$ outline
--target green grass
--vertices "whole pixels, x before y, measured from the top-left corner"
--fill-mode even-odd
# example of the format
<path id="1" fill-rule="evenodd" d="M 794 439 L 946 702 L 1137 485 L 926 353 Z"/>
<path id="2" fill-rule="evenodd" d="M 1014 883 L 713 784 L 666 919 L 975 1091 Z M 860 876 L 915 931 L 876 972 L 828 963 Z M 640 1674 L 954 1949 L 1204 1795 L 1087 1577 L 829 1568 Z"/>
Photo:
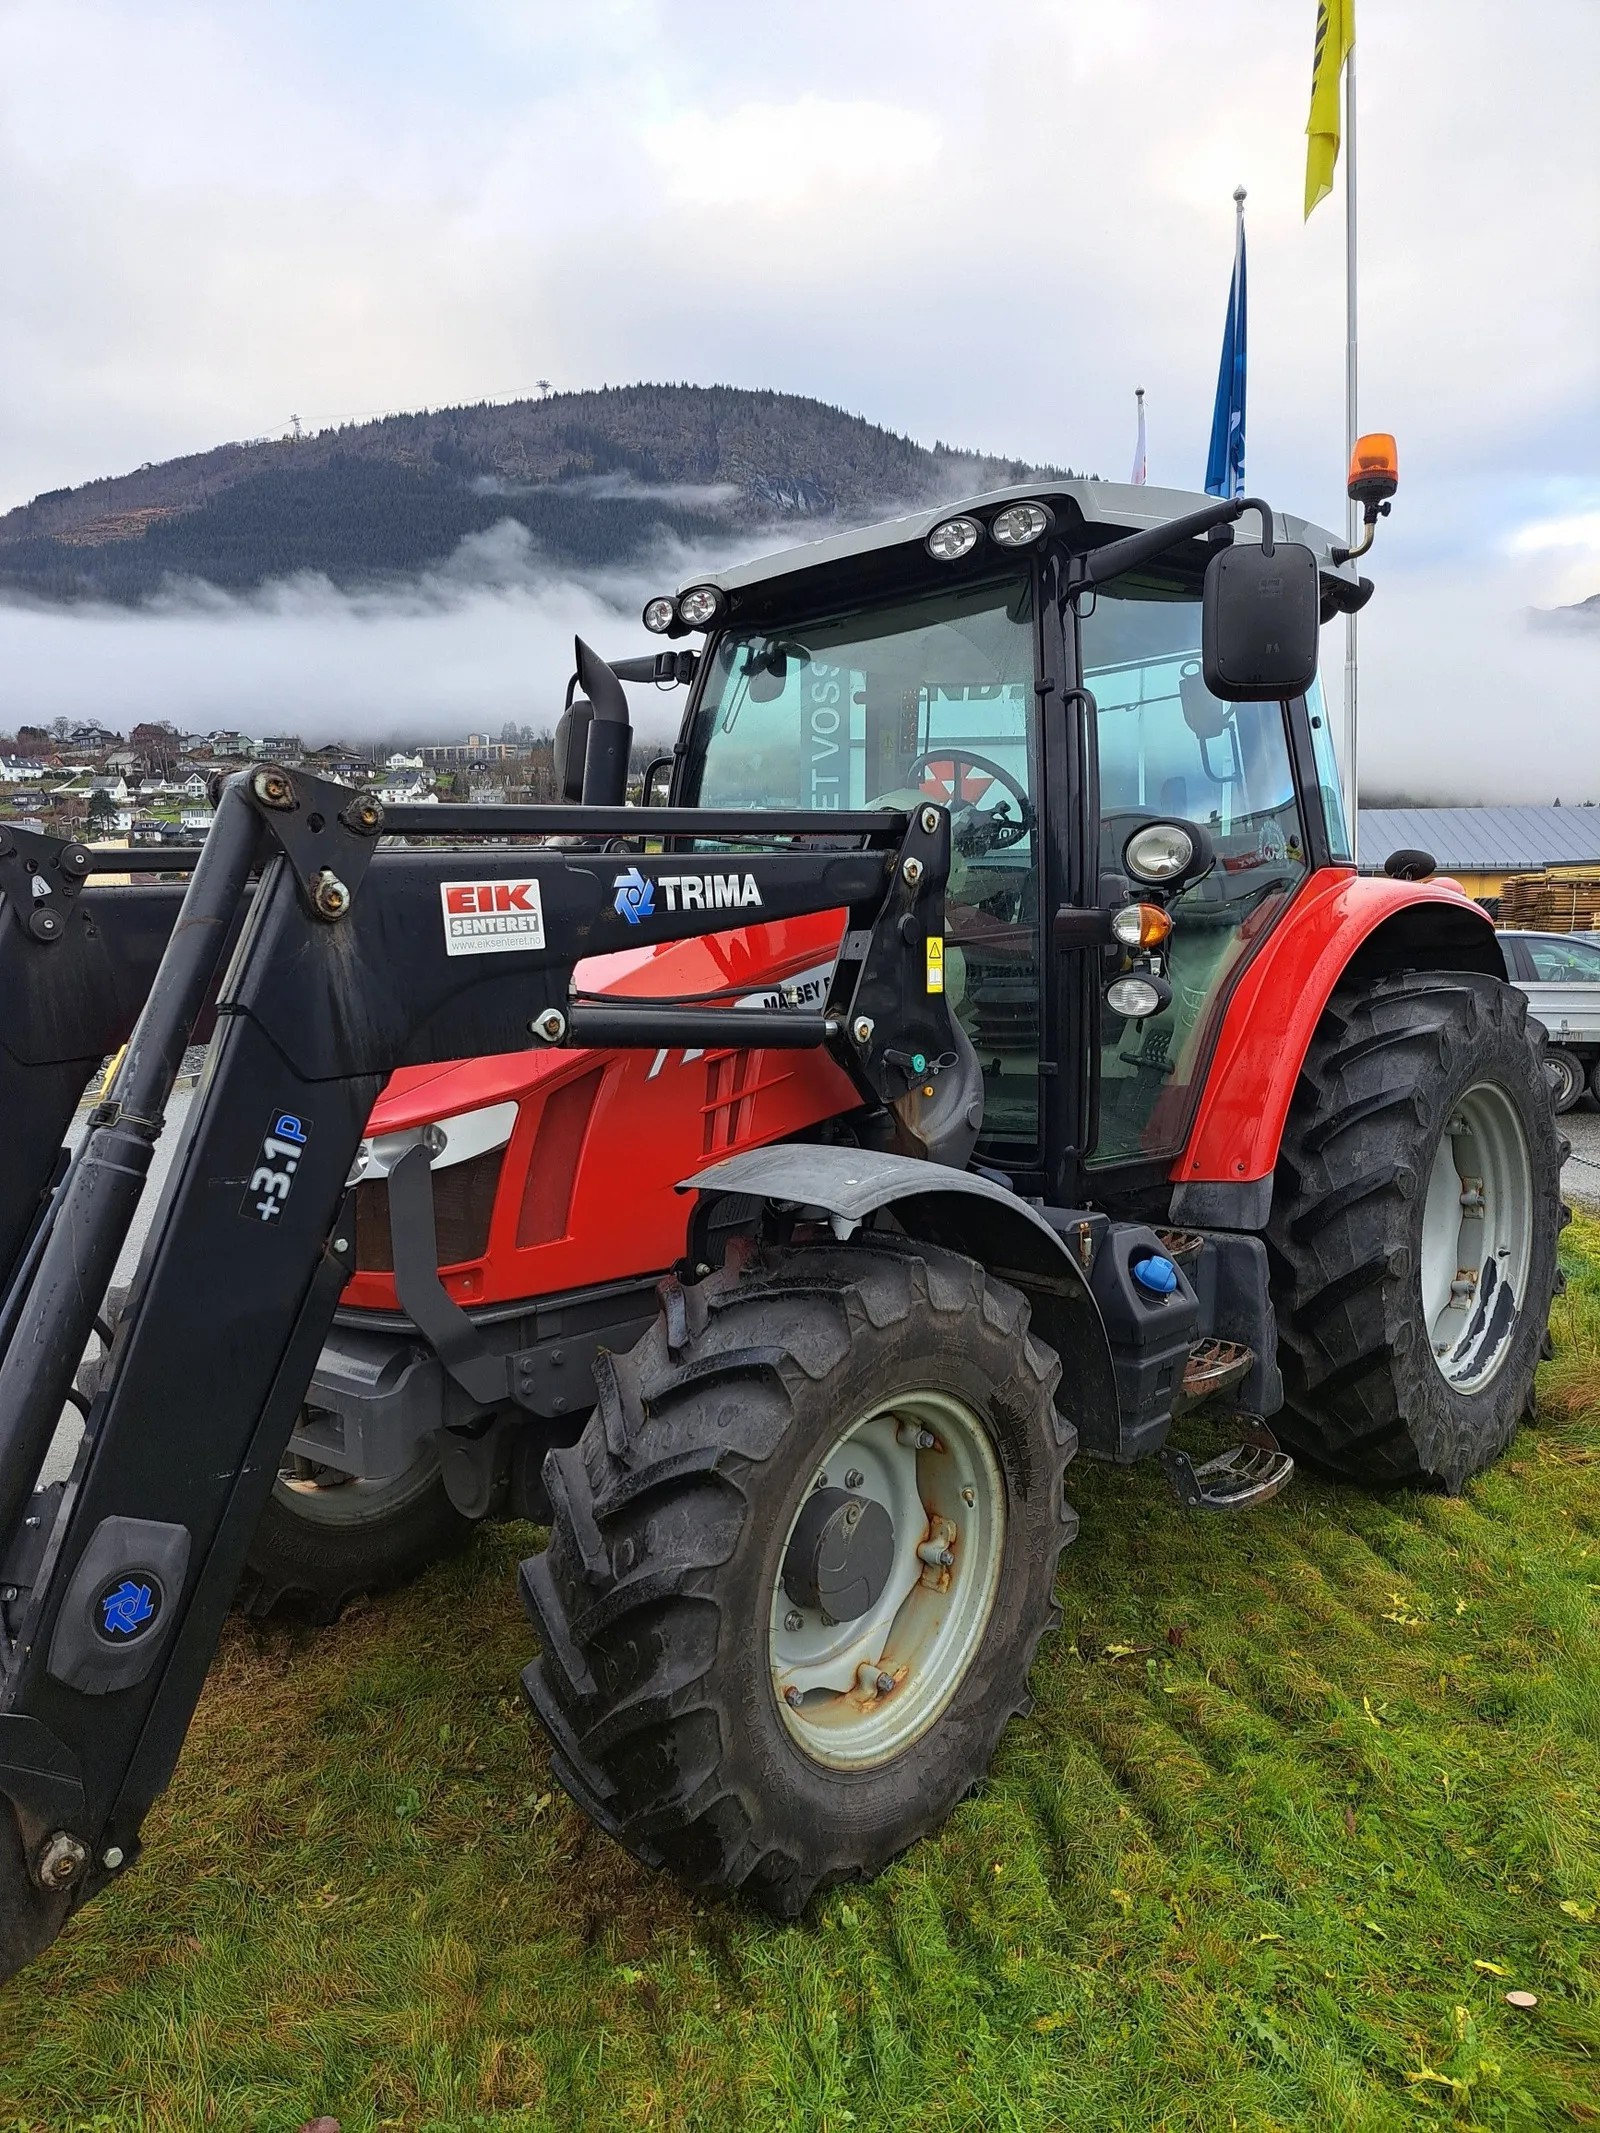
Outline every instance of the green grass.
<path id="1" fill-rule="evenodd" d="M 149 1821 L 145 1862 L 84 1914 L 0 2004 L 0 2128 L 291 2129 L 322 2111 L 354 2129 L 723 2127 L 916 2129 L 1545 2126 L 1600 2122 L 1600 1225 L 1578 1224 L 1537 1426 L 1463 1496 L 1388 1500 L 1301 1481 L 1277 1505 L 1227 1521 L 1182 1515 L 1155 1471 L 1078 1470 L 1083 1532 L 1062 1579 L 1066 1622 L 1036 1668 L 1037 1713 L 1008 1734 L 990 1785 L 875 1887 L 833 1892 L 808 1926 L 783 1929 L 645 1873 L 594 1831 L 555 1788 L 513 1688 L 530 1643 L 510 1587 L 525 1532 L 489 1531 L 466 1557 L 322 1633 L 229 1629 L 173 1787 Z M 1508 1988 L 1538 1994 L 1531 2013 L 1507 2005 Z"/>

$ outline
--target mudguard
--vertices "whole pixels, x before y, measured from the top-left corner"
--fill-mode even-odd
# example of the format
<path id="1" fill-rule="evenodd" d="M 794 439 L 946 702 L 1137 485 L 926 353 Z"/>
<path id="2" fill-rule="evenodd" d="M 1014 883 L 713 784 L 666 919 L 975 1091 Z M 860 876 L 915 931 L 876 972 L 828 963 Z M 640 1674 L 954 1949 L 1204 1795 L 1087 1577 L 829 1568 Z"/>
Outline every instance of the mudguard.
<path id="1" fill-rule="evenodd" d="M 969 1256 L 1028 1297 L 1035 1331 L 1060 1355 L 1064 1370 L 1057 1402 L 1091 1444 L 1116 1429 L 1118 1408 L 1109 1341 L 1084 1272 L 1062 1236 L 1037 1208 L 985 1176 L 905 1156 L 838 1146 L 783 1143 L 746 1151 L 683 1180 L 677 1190 L 698 1192 L 704 1202 L 728 1195 L 822 1209 L 842 1233 L 887 1209 L 907 1235 Z"/>
<path id="2" fill-rule="evenodd" d="M 1347 869 L 1324 869 L 1312 875 L 1241 972 L 1229 998 L 1188 1140 L 1168 1173 L 1176 1189 L 1172 1218 L 1230 1228 L 1263 1226 L 1269 1199 L 1239 1192 L 1239 1219 L 1230 1216 L 1217 1195 L 1196 1194 L 1195 1188 L 1213 1184 L 1234 1187 L 1271 1179 L 1296 1081 L 1317 1025 L 1335 990 L 1348 974 L 1368 981 L 1404 968 L 1456 969 L 1505 977 L 1504 961 L 1488 916 L 1448 879 L 1419 883 L 1359 876 Z"/>

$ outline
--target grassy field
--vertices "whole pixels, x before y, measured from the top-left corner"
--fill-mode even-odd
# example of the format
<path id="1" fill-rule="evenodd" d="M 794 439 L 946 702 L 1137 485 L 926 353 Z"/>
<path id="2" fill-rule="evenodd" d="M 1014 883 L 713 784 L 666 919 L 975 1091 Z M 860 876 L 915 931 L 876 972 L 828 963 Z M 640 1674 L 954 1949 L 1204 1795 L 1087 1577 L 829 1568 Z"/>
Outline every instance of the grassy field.
<path id="1" fill-rule="evenodd" d="M 1600 2125 L 1600 1225 L 1577 1225 L 1537 1425 L 1466 1496 L 1375 1500 L 1314 1483 L 1233 1521 L 1184 1516 L 1155 1472 L 1078 1471 L 1083 1536 L 1066 1561 L 1064 1628 L 1036 1669 L 1037 1714 L 1008 1735 L 990 1785 L 875 1888 L 833 1892 L 807 1927 L 782 1929 L 649 1876 L 594 1832 L 555 1788 L 513 1688 L 529 1642 L 510 1585 L 527 1534 L 503 1528 L 411 1590 L 320 1633 L 229 1631 L 171 1792 L 149 1820 L 147 1861 L 6 1993 L 0 2016 L 0 2128 L 234 2129 L 282 2133 L 323 2112 L 355 2130 L 700 2127 L 986 2129 Z"/>

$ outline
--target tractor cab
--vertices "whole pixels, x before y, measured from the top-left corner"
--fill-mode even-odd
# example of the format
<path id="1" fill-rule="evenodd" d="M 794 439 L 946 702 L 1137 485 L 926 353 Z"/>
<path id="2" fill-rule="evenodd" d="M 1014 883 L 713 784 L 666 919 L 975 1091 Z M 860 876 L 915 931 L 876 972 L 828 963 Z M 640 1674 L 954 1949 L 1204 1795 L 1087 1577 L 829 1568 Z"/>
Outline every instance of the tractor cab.
<path id="1" fill-rule="evenodd" d="M 982 1075 L 983 1127 L 977 1154 L 1028 1190 L 1059 1201 L 1165 1174 L 1187 1133 L 1228 988 L 1312 871 L 1351 862 L 1332 734 L 1314 671 L 1274 696 L 1231 701 L 1234 682 L 1207 670 L 1207 571 L 1230 541 L 1259 555 L 1263 516 L 1204 525 L 1238 509 L 1177 493 L 1075 480 L 1011 489 L 785 552 L 650 601 L 645 624 L 670 638 L 705 629 L 703 652 L 665 656 L 692 686 L 672 764 L 671 801 L 705 808 L 859 810 L 931 797 L 952 810 L 954 858 L 948 901 L 945 983 Z M 1318 618 L 1360 606 L 1369 590 L 1323 529 L 1273 516 L 1273 548 L 1303 561 Z M 1158 822 L 1187 827 L 1191 858 L 1175 872 L 1141 880 L 1128 866 L 1129 840 Z"/>

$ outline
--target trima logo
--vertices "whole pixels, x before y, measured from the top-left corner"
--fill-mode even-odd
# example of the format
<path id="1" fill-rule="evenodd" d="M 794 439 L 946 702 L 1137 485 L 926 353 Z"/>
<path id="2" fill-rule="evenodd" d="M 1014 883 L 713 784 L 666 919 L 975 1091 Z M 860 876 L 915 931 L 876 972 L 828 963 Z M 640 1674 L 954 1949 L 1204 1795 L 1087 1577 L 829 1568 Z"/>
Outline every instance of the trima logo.
<path id="1" fill-rule="evenodd" d="M 535 878 L 492 881 L 441 883 L 440 888 L 447 955 L 453 956 L 545 947 L 545 936 L 539 881 Z"/>
<path id="2" fill-rule="evenodd" d="M 654 914 L 654 883 L 642 874 L 636 865 L 614 878 L 614 905 L 617 912 L 632 924 L 636 925 Z"/>
<path id="3" fill-rule="evenodd" d="M 155 1620 L 160 1608 L 159 1590 L 147 1579 L 124 1576 L 119 1581 L 102 1590 L 97 1600 L 100 1634 L 108 1639 L 137 1637 Z"/>
<path id="4" fill-rule="evenodd" d="M 636 865 L 614 879 L 615 909 L 633 925 L 656 914 L 656 890 L 661 891 L 667 912 L 733 909 L 761 906 L 762 898 L 753 874 L 662 875 L 650 880 Z"/>

